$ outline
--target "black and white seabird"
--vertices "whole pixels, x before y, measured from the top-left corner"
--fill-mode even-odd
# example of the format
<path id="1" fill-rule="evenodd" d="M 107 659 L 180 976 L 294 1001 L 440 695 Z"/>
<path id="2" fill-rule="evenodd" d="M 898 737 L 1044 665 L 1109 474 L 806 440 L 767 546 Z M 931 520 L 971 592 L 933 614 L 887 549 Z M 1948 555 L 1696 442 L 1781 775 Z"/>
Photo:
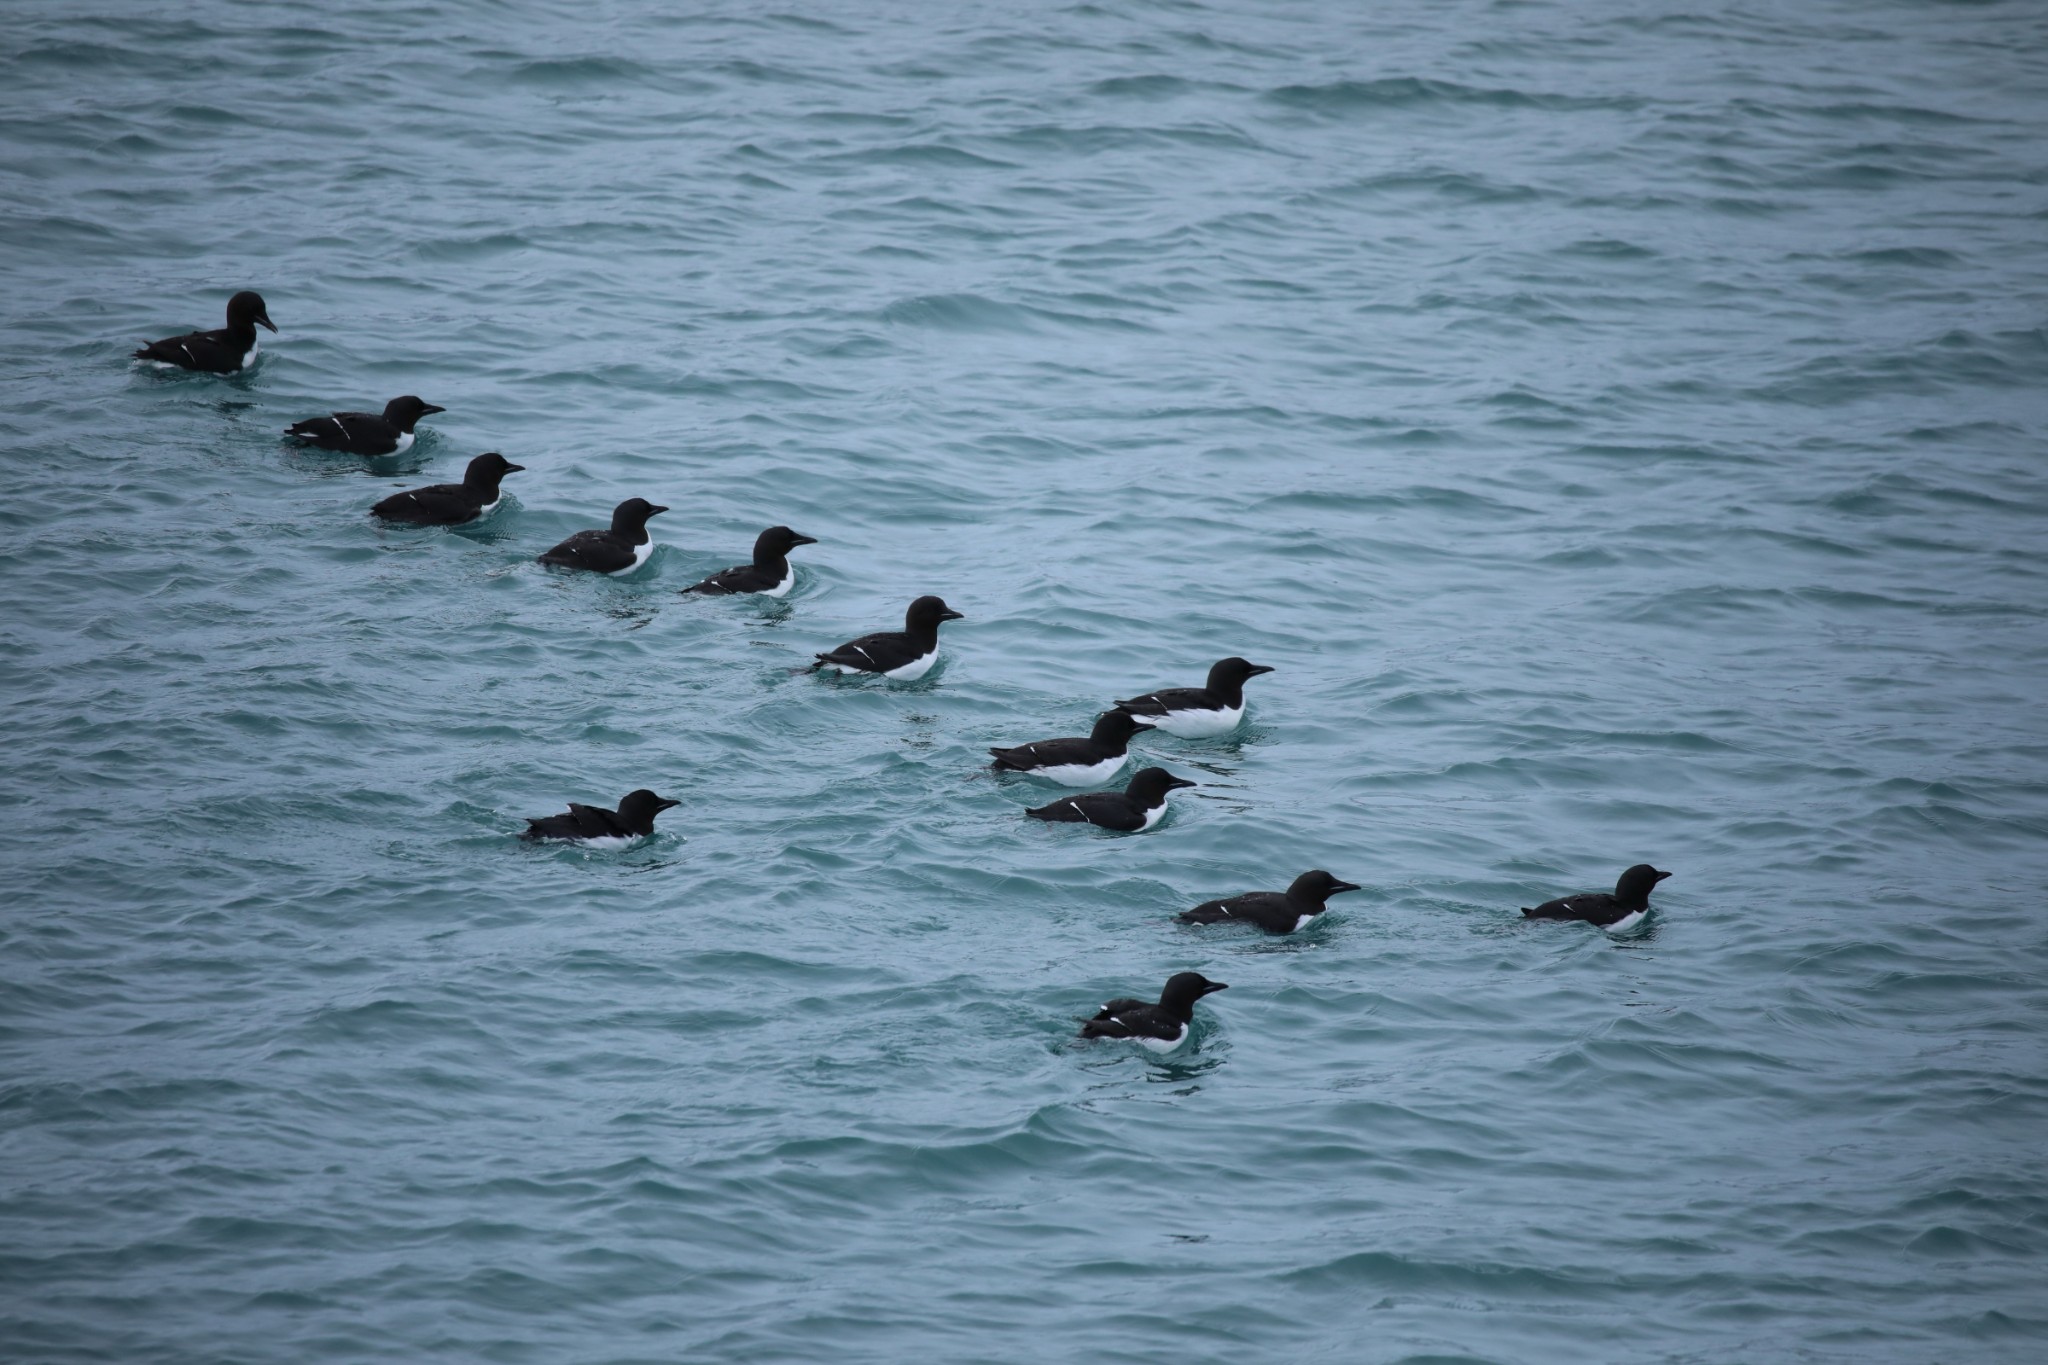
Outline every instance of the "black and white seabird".
<path id="1" fill-rule="evenodd" d="M 1312 870 L 1297 877 L 1285 892 L 1253 892 L 1206 902 L 1177 916 L 1180 922 L 1191 924 L 1248 923 L 1272 934 L 1290 934 L 1304 927 L 1325 910 L 1328 896 L 1361 889 L 1358 885 L 1338 880 L 1325 870 Z"/>
<path id="2" fill-rule="evenodd" d="M 422 416 L 446 410 L 410 394 L 389 401 L 381 414 L 342 412 L 294 423 L 284 434 L 323 449 L 371 457 L 403 453 L 415 443 L 415 425 Z"/>
<path id="3" fill-rule="evenodd" d="M 904 631 L 873 633 L 817 655 L 811 671 L 831 669 L 843 674 L 878 674 L 895 680 L 908 681 L 922 677 L 936 661 L 938 649 L 938 626 L 943 621 L 965 619 L 937 596 L 924 595 L 911 602 L 906 612 Z"/>
<path id="4" fill-rule="evenodd" d="M 1137 832 L 1149 829 L 1165 815 L 1169 791 L 1194 787 L 1199 784 L 1175 776 L 1160 767 L 1148 767 L 1136 773 L 1124 791 L 1099 792 L 1065 798 L 1025 812 L 1030 817 L 1051 822 L 1085 822 L 1118 832 Z"/>
<path id="5" fill-rule="evenodd" d="M 582 569 L 614 575 L 632 571 L 647 562 L 654 547 L 646 527 L 649 519 L 668 510 L 665 506 L 652 504 L 636 496 L 623 502 L 615 508 L 609 530 L 581 530 L 538 557 L 540 563 L 560 567 Z"/>
<path id="6" fill-rule="evenodd" d="M 526 841 L 560 840 L 579 841 L 593 847 L 621 847 L 633 841 L 653 834 L 655 817 L 662 811 L 680 805 L 679 801 L 660 797 L 648 789 L 639 789 L 625 795 L 616 811 L 571 802 L 567 813 L 527 820 L 530 827 L 518 837 Z"/>
<path id="7" fill-rule="evenodd" d="M 1618 879 L 1614 894 L 1588 893 L 1555 899 L 1533 908 L 1524 907 L 1521 912 L 1530 919 L 1577 920 L 1589 922 L 1611 933 L 1625 932 L 1639 924 L 1650 912 L 1649 895 L 1656 884 L 1673 874 L 1646 864 L 1629 867 Z"/>
<path id="8" fill-rule="evenodd" d="M 441 484 L 394 494 L 374 504 L 371 514 L 383 520 L 414 525 L 457 525 L 490 515 L 499 506 L 501 477 L 522 470 L 526 467 L 508 462 L 497 452 L 488 452 L 471 459 L 460 484 Z"/>
<path id="9" fill-rule="evenodd" d="M 266 303 L 258 293 L 244 290 L 233 295 L 226 306 L 227 327 L 148 342 L 133 353 L 134 358 L 193 371 L 233 374 L 252 365 L 258 356 L 256 326 L 278 331 L 267 315 Z"/>
<path id="10" fill-rule="evenodd" d="M 1194 1003 L 1204 996 L 1228 988 L 1227 983 L 1213 982 L 1194 972 L 1180 972 L 1167 979 L 1157 1004 L 1128 998 L 1107 1001 L 1093 1018 L 1084 1023 L 1079 1036 L 1086 1038 L 1129 1039 L 1157 1052 L 1168 1052 L 1182 1045 L 1189 1038 Z"/>
<path id="11" fill-rule="evenodd" d="M 1085 786 L 1107 781 L 1121 769 L 1127 758 L 1129 739 L 1147 724 L 1119 707 L 1099 715 L 1088 737 L 1044 740 L 1015 747 L 991 749 L 994 770 L 1023 773 L 1071 786 Z"/>
<path id="12" fill-rule="evenodd" d="M 684 591 L 706 595 L 759 594 L 780 598 L 788 594 L 796 580 L 787 557 L 789 551 L 798 546 L 817 543 L 814 538 L 797 533 L 785 526 L 773 526 L 761 532 L 755 544 L 752 563 L 725 569 Z"/>
<path id="13" fill-rule="evenodd" d="M 1225 734 L 1238 726 L 1244 713 L 1243 683 L 1251 677 L 1275 671 L 1270 667 L 1252 664 L 1235 656 L 1218 661 L 1211 669 L 1204 687 L 1166 689 L 1116 703 L 1160 730 L 1184 738 L 1202 738 Z"/>

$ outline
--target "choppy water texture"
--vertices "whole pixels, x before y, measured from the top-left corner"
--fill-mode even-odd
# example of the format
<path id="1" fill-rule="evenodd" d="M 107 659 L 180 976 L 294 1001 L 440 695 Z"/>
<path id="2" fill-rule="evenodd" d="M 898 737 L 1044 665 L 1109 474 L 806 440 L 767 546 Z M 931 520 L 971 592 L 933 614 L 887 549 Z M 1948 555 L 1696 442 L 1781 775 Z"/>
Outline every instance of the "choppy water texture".
<path id="1" fill-rule="evenodd" d="M 5 886 L 0 952 L 0 1355 L 11 1361 L 2038 1362 L 2048 1348 L 2044 690 L 2048 400 L 2048 21 L 2037 4 L 1202 4 L 715 6 L 197 3 L 172 11 L 23 0 L 0 26 Z M 1198 678 L 1231 652 L 1271 665 L 1239 738 L 1142 746 L 1202 785 L 1153 833 L 1124 839 L 1022 819 L 1050 789 L 988 776 L 984 747 L 1078 732 L 1109 698 Z M 1078 1016 L 1186 967 L 1223 979 L 1190 1053 L 1164 1061 L 1071 1041 Z M 882 688 L 791 674 L 813 651 L 891 623 L 923 591 L 965 611 L 931 679 Z M 282 330 L 253 374 L 226 380 L 142 373 L 125 358 L 137 340 L 210 325 L 236 287 L 262 290 Z M 1292 940 L 1177 927 L 1178 909 L 1322 865 L 1366 887 Z M 491 522 L 458 532 L 377 529 L 364 510 L 489 448 L 529 467 Z M 288 421 L 409 392 L 446 407 L 409 456 L 370 463 L 283 447 Z M 685 801 L 648 845 L 604 856 L 518 845 L 520 820 L 646 785 Z M 623 582 L 548 574 L 531 557 L 633 494 L 670 504 L 650 568 Z M 1675 870 L 1647 932 L 1625 941 L 1515 913 L 1645 859 Z M 818 537 L 787 605 L 679 597 L 777 521 Z"/>

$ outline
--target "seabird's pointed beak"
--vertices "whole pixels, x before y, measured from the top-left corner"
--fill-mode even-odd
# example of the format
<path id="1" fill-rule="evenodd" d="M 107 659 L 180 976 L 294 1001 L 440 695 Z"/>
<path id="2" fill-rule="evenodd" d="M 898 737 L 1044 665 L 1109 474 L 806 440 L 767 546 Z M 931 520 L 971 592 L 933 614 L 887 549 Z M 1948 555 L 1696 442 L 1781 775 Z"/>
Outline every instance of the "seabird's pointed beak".
<path id="1" fill-rule="evenodd" d="M 1338 881 L 1333 883 L 1328 889 L 1328 895 L 1360 890 L 1363 888 L 1357 884 Z"/>
<path id="2" fill-rule="evenodd" d="M 819 542 L 814 538 L 797 533 L 792 533 L 792 547 L 797 546 L 815 544 Z"/>
<path id="3" fill-rule="evenodd" d="M 1673 872 L 1660 870 L 1656 872 L 1655 881 L 1661 881 L 1672 876 Z"/>
<path id="4" fill-rule="evenodd" d="M 423 403 L 421 411 L 422 415 L 446 412 L 445 408 L 436 405 Z"/>
<path id="5" fill-rule="evenodd" d="M 525 466 L 508 462 L 504 466 L 501 473 L 521 472 L 525 470 Z"/>
<path id="6" fill-rule="evenodd" d="M 1249 676 L 1256 676 L 1273 672 L 1275 670 L 1272 666 L 1252 665 Z"/>
<path id="7" fill-rule="evenodd" d="M 647 515 L 650 517 L 664 513 L 670 509 L 666 506 L 660 505 L 651 505 Z"/>
<path id="8" fill-rule="evenodd" d="M 275 333 L 279 332 L 274 323 L 268 318 L 267 313 L 259 312 L 253 319 L 256 323 Z"/>
<path id="9" fill-rule="evenodd" d="M 1206 983 L 1203 993 L 1204 995 L 1228 989 L 1228 983 L 1215 982 L 1211 981 Z"/>
<path id="10" fill-rule="evenodd" d="M 676 807 L 683 803 L 677 799 L 658 799 L 658 810 L 665 810 Z"/>
<path id="11" fill-rule="evenodd" d="M 1193 788 L 1198 786 L 1199 784 L 1191 780 L 1175 777 L 1171 782 L 1168 790 L 1187 788 Z"/>
<path id="12" fill-rule="evenodd" d="M 940 620 L 956 620 L 965 619 L 963 614 L 951 609 L 947 609 L 942 614 Z"/>

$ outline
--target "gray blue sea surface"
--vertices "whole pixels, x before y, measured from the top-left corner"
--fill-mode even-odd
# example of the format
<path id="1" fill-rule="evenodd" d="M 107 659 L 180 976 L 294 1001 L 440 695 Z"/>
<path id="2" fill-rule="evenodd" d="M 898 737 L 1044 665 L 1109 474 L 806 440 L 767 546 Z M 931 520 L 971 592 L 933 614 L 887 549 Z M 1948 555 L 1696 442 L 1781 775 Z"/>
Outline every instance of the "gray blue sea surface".
<path id="1" fill-rule="evenodd" d="M 1202 1362 L 2038 1365 L 2048 1338 L 2048 11 L 2035 0 L 1120 0 L 1019 4 L 8 0 L 0 30 L 0 1359 L 11 1362 Z M 1065 789 L 988 772 L 987 747 L 1080 733 L 1111 699 L 1200 679 L 1226 654 L 1269 665 L 1232 737 L 1139 740 L 1141 756 L 1197 781 L 1156 830 L 1128 837 L 1022 817 Z M 812 653 L 899 620 L 922 592 L 954 605 L 939 669 L 912 685 L 806 675 Z M 1078 1042 L 1078 1020 L 1185 969 L 1225 981 L 1178 1054 Z M 454 531 L 379 527 L 368 506 L 487 450 L 524 465 L 491 518 Z M 260 289 L 281 332 L 233 378 L 161 373 L 128 359 L 140 340 L 216 325 L 239 288 Z M 1292 937 L 1177 925 L 1179 910 L 1321 867 L 1364 887 Z M 617 580 L 543 570 L 534 555 L 636 494 L 668 506 L 649 565 Z M 411 393 L 444 407 L 404 455 L 372 461 L 290 446 L 289 422 Z M 524 820 L 648 786 L 683 803 L 623 852 L 520 844 Z M 1611 884 L 1636 861 L 1673 870 L 1636 933 L 1522 920 L 1518 906 Z M 813 536 L 787 601 L 683 597 L 777 522 Z"/>

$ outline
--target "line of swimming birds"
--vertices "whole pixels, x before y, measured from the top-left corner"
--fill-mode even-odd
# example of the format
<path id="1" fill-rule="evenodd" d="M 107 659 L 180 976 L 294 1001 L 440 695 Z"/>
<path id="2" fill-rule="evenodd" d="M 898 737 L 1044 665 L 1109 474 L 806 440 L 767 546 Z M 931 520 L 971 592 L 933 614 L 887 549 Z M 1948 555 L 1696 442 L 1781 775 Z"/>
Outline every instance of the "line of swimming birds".
<path id="1" fill-rule="evenodd" d="M 1237 730 L 1245 712 L 1244 683 L 1273 669 L 1233 656 L 1216 662 L 1202 687 L 1167 689 L 1116 702 L 1083 738 L 1059 738 L 992 750 L 994 769 L 1078 787 L 1106 781 L 1123 768 L 1132 736 L 1151 728 L 1184 738 L 1210 738 Z M 902 631 L 873 633 L 818 654 L 809 669 L 909 681 L 922 677 L 937 660 L 939 624 L 963 617 L 935 595 L 911 602 Z M 1189 1040 L 1195 1002 L 1228 986 L 1188 970 L 1169 977 L 1157 1002 L 1131 998 L 1110 1000 L 1081 1028 L 1080 1037 L 1134 1040 L 1158 1052 L 1172 1051 Z M 1296 933 L 1324 911 L 1329 896 L 1362 889 L 1319 869 L 1301 873 L 1284 892 L 1251 892 L 1204 902 L 1176 917 L 1182 924 L 1249 924 L 1271 935 Z M 424 526 L 465 524 L 496 511 L 502 478 L 525 468 L 489 451 L 470 460 L 462 482 L 400 492 L 375 503 L 370 513 L 386 522 Z M 227 327 L 149 342 L 133 356 L 159 365 L 210 373 L 240 373 L 258 356 L 256 326 L 276 332 L 260 294 L 242 290 L 227 302 Z M 1199 785 L 1153 765 L 1136 771 L 1124 789 L 1069 796 L 1024 813 L 1041 821 L 1082 823 L 1129 834 L 1150 829 L 1164 816 L 1169 792 Z M 446 410 L 408 394 L 391 400 L 381 414 L 342 412 L 294 423 L 284 434 L 318 448 L 373 458 L 401 453 L 412 447 L 420 418 Z M 579 531 L 537 558 L 544 565 L 616 576 L 645 564 L 653 549 L 646 522 L 669 509 L 636 497 L 618 504 L 608 529 Z M 563 814 L 531 819 L 520 839 L 577 841 L 587 846 L 620 847 L 653 834 L 656 815 L 681 803 L 642 788 L 627 794 L 615 810 L 572 803 Z M 1615 934 L 1635 928 L 1650 912 L 1649 894 L 1670 872 L 1640 863 L 1623 871 L 1613 892 L 1570 895 L 1521 909 L 1525 918 L 1586 921 Z M 778 525 L 759 534 L 751 563 L 725 569 L 684 591 L 703 595 L 759 594 L 780 598 L 795 586 L 788 553 L 814 539 Z"/>

